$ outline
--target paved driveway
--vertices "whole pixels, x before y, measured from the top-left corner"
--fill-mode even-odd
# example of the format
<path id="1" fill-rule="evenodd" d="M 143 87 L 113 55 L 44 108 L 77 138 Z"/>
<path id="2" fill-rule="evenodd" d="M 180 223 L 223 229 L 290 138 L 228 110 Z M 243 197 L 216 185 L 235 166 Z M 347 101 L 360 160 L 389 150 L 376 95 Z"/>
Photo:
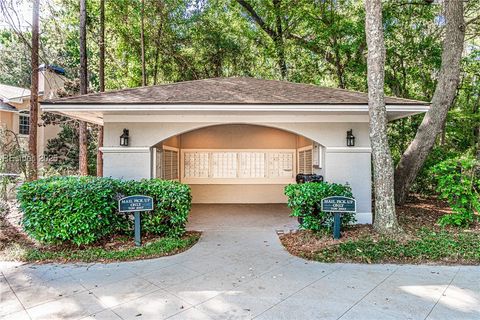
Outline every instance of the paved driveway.
<path id="1" fill-rule="evenodd" d="M 479 267 L 437 266 L 326 264 L 308 262 L 290 255 L 284 251 L 275 232 L 276 229 L 289 229 L 295 226 L 295 221 L 288 217 L 288 212 L 284 206 L 206 206 L 195 206 L 189 228 L 205 230 L 201 239 L 191 250 L 175 256 L 137 262 L 83 265 L 35 265 L 9 266 L 3 263 L 0 278 L 0 318 L 20 320 L 27 319 L 251 319 L 480 319 L 480 271 Z"/>

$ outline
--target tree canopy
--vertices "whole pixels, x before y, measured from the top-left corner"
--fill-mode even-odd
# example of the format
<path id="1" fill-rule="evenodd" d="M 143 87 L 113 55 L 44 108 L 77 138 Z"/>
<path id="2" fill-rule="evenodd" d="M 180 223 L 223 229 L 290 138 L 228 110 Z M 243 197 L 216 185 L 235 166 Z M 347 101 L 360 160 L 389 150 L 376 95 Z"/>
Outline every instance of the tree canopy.
<path id="1" fill-rule="evenodd" d="M 144 27 L 146 84 L 150 85 L 211 77 L 236 76 L 250 76 L 269 79 L 280 79 L 367 92 L 367 55 L 364 1 L 358 0 L 144 0 Z M 383 1 L 383 22 L 386 52 L 385 75 L 385 95 L 430 101 L 434 93 L 440 67 L 445 24 L 445 18 L 442 3 L 420 0 Z M 445 127 L 430 157 L 443 158 L 451 154 L 473 153 L 480 148 L 480 0 L 465 1 L 465 48 L 462 60 L 461 80 L 453 106 L 449 111 Z M 142 82 L 141 39 L 142 0 L 106 0 L 105 5 L 105 82 L 106 90 L 140 86 Z M 79 79 L 79 2 L 75 0 L 45 0 L 41 2 L 40 41 L 40 63 L 56 64 L 65 68 L 70 79 Z M 16 17 L 20 9 L 29 5 L 27 0 L 3 0 L 2 4 L 3 20 L 0 24 L 0 83 L 26 87 L 30 85 L 30 68 L 29 45 L 31 41 L 31 27 Z M 94 91 L 99 91 L 99 38 L 100 0 L 87 0 L 87 47 L 89 63 L 89 87 Z M 389 124 L 389 140 L 394 161 L 398 160 L 413 138 L 422 119 L 421 115 L 395 121 Z M 421 173 L 413 187 L 415 191 L 427 191 L 431 182 L 427 174 Z"/>

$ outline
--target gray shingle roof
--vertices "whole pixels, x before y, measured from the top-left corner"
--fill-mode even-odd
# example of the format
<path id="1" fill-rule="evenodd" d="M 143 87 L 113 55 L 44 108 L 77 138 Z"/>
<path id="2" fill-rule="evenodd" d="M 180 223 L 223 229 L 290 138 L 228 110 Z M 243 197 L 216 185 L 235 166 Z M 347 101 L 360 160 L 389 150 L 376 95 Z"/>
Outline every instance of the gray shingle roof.
<path id="1" fill-rule="evenodd" d="M 6 111 L 13 112 L 18 111 L 17 108 L 16 108 L 13 106 L 0 100 L 0 111 Z"/>
<path id="2" fill-rule="evenodd" d="M 364 105 L 368 103 L 368 97 L 366 93 L 340 89 L 328 88 L 307 84 L 301 84 L 283 81 L 258 79 L 245 77 L 230 77 L 228 78 L 217 78 L 179 82 L 170 84 L 143 87 L 68 97 L 41 102 L 44 104 L 326 104 L 330 105 L 349 104 L 360 104 Z M 429 105 L 425 102 L 391 97 L 387 97 L 385 103 L 399 105 Z"/>

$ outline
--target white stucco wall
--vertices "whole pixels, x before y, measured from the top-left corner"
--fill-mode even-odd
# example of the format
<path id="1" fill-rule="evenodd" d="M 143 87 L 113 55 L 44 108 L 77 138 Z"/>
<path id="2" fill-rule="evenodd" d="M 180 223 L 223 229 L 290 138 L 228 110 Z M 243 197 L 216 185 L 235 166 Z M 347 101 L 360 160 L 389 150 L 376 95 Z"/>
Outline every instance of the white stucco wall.
<path id="1" fill-rule="evenodd" d="M 141 147 L 152 146 L 164 140 L 176 135 L 197 129 L 214 125 L 224 124 L 223 123 L 211 122 L 153 123 L 145 122 L 106 122 L 104 125 L 105 130 L 104 147 L 118 147 L 119 137 L 122 134 L 123 128 L 128 128 L 130 132 L 130 146 L 135 147 Z M 356 139 L 356 147 L 369 147 L 368 123 L 358 123 L 354 122 L 344 123 L 299 123 L 285 123 L 263 122 L 255 124 L 286 130 L 304 136 L 321 144 L 327 147 L 345 147 L 346 130 L 352 129 Z"/>
<path id="2" fill-rule="evenodd" d="M 370 146 L 368 132 L 368 123 L 363 119 L 358 122 L 328 122 L 262 122 L 254 121 L 255 125 L 260 125 L 285 130 L 300 135 L 317 142 L 324 146 L 324 177 L 327 182 L 349 183 L 357 200 L 357 220 L 361 223 L 371 223 L 371 203 Z M 222 124 L 222 122 L 189 122 L 184 119 L 180 122 L 119 122 L 117 117 L 114 122 L 109 122 L 106 116 L 104 144 L 105 148 L 104 159 L 104 175 L 126 179 L 151 178 L 151 159 L 149 148 L 168 138 L 197 129 Z M 266 203 L 285 202 L 287 198 L 283 196 L 283 185 L 210 185 L 206 187 L 202 185 L 192 185 L 192 194 L 195 203 Z M 124 127 L 130 130 L 130 146 L 122 148 L 118 146 L 119 137 Z M 351 128 L 356 138 L 356 147 L 346 147 L 346 132 Z M 295 143 L 288 139 L 289 134 L 284 134 L 289 143 Z M 184 136 L 192 136 L 196 132 L 192 132 Z M 211 129 L 203 132 L 212 133 Z M 300 139 L 296 138 L 297 147 Z"/>
<path id="3" fill-rule="evenodd" d="M 104 158 L 104 177 L 112 177 L 129 180 L 133 180 L 151 177 L 151 154 L 149 148 L 130 148 L 132 149 L 125 148 L 124 150 L 120 149 L 114 150 L 104 150 L 103 154 Z"/>
<path id="4" fill-rule="evenodd" d="M 371 190 L 371 156 L 370 151 L 365 148 L 359 148 L 354 151 L 352 150 L 336 148 L 331 148 L 326 150 L 325 157 L 325 180 L 331 182 L 343 184 L 348 183 L 352 188 L 353 193 L 357 203 L 357 219 L 358 223 L 372 223 Z"/>

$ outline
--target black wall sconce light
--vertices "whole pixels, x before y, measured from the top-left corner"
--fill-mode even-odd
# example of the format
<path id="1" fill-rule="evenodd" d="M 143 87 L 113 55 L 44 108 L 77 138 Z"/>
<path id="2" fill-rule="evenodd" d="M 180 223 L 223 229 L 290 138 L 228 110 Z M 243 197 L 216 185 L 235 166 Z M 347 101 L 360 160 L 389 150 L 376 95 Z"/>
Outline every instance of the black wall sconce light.
<path id="1" fill-rule="evenodd" d="M 121 136 L 120 137 L 120 146 L 128 146 L 129 144 L 129 130 L 127 129 L 123 129 L 123 132 Z"/>
<path id="2" fill-rule="evenodd" d="M 346 142 L 346 143 L 348 147 L 351 147 L 355 146 L 355 136 L 353 134 L 353 130 L 351 129 L 347 131 Z"/>

